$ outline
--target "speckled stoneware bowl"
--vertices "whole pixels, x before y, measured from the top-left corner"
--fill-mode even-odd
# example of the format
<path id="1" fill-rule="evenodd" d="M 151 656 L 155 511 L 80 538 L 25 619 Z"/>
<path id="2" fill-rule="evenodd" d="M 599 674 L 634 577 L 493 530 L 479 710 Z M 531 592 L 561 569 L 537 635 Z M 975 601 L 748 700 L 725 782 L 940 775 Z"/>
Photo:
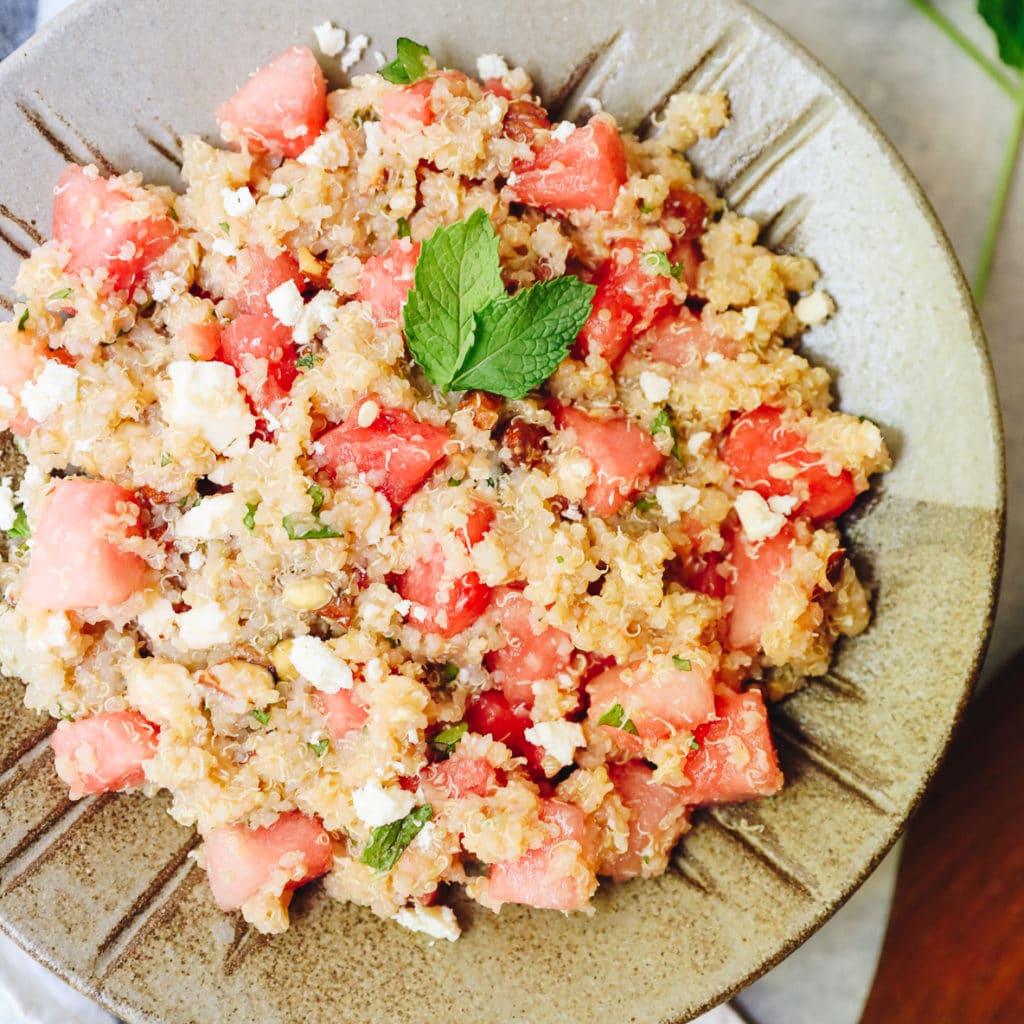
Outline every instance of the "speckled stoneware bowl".
<path id="1" fill-rule="evenodd" d="M 17 261 L 48 229 L 52 184 L 68 158 L 177 182 L 177 132 L 214 133 L 213 110 L 250 71 L 292 43 L 311 43 L 311 25 L 329 18 L 389 51 L 399 33 L 424 41 L 441 60 L 472 69 L 476 54 L 496 51 L 528 66 L 546 98 L 569 117 L 592 95 L 630 125 L 645 124 L 675 89 L 726 89 L 734 111 L 731 128 L 693 152 L 697 164 L 738 208 L 762 221 L 766 241 L 816 258 L 840 313 L 807 339 L 807 348 L 834 371 L 840 403 L 881 423 L 897 464 L 846 520 L 857 566 L 874 587 L 875 621 L 867 633 L 841 648 L 832 673 L 773 712 L 789 787 L 774 801 L 701 813 L 674 870 L 661 880 L 602 888 L 592 918 L 508 907 L 498 916 L 472 905 L 457 908 L 467 932 L 457 944 L 433 943 L 326 898 L 316 885 L 297 895 L 290 932 L 270 940 L 216 911 L 201 873 L 186 856 L 197 840 L 165 815 L 163 800 L 104 796 L 71 803 L 52 772 L 47 723 L 20 709 L 20 684 L 5 681 L 0 706 L 0 925 L 54 970 L 128 1020 L 180 1024 L 279 1024 L 334 1019 L 350 1022 L 664 1022 L 684 1020 L 735 990 L 790 951 L 837 908 L 889 846 L 940 758 L 979 664 L 988 632 L 998 571 L 1004 499 L 1000 429 L 988 356 L 965 284 L 935 219 L 896 155 L 836 83 L 771 25 L 745 8 L 718 0 L 571 3 L 566 0 L 521 0 L 513 4 L 243 0 L 84 0 L 0 67 L 0 301 L 9 304 Z"/>

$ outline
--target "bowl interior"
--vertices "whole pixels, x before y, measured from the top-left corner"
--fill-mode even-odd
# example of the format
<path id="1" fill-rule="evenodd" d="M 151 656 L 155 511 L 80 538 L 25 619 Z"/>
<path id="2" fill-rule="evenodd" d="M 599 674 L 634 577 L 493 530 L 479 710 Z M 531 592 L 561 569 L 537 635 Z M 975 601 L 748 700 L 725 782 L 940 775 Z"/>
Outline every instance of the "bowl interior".
<path id="1" fill-rule="evenodd" d="M 1001 441 L 988 355 L 963 280 L 938 226 L 898 158 L 837 84 L 759 15 L 720 0 L 572 4 L 565 0 L 522 0 L 513 7 L 454 2 L 365 6 L 319 0 L 295 7 L 266 0 L 83 0 L 0 67 L 0 129 L 8 149 L 0 179 L 0 304 L 11 305 L 17 261 L 47 232 L 52 186 L 67 159 L 142 170 L 151 180 L 177 182 L 178 133 L 216 134 L 212 111 L 250 71 L 292 43 L 312 43 L 311 25 L 330 19 L 389 51 L 400 33 L 427 42 L 439 60 L 472 69 L 477 54 L 497 52 L 528 66 L 544 96 L 571 117 L 593 96 L 630 126 L 648 123 L 677 88 L 727 90 L 734 115 L 729 129 L 693 150 L 694 161 L 742 211 L 759 219 L 769 244 L 814 257 L 840 314 L 810 335 L 805 348 L 834 372 L 840 404 L 881 423 L 897 465 L 844 526 L 858 567 L 874 589 L 875 621 L 866 634 L 843 646 L 829 675 L 774 710 L 787 788 L 778 799 L 701 814 L 673 871 L 658 881 L 603 888 L 591 919 L 508 907 L 498 916 L 466 904 L 456 909 L 468 929 L 458 944 L 433 944 L 325 897 L 316 886 L 296 896 L 293 930 L 270 941 L 219 914 L 188 854 L 196 840 L 164 813 L 164 801 L 102 796 L 71 804 L 53 773 L 45 723 L 20 708 L 20 684 L 4 682 L 0 705 L 0 925 L 55 970 L 132 1022 L 306 1021 L 342 1005 L 346 1021 L 553 1022 L 579 1019 L 654 1022 L 687 1019 L 774 962 L 827 918 L 889 846 L 940 756 L 981 658 L 990 622 L 1001 541 L 1003 494 Z"/>

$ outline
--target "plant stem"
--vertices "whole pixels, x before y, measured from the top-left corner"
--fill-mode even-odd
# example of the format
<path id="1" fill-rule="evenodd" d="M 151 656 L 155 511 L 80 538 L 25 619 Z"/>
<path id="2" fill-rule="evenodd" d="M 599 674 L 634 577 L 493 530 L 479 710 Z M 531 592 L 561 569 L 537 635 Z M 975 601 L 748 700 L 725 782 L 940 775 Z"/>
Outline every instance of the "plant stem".
<path id="1" fill-rule="evenodd" d="M 1011 190 L 1024 134 L 1024 86 L 1017 91 L 1015 110 L 1011 130 L 986 228 L 982 249 L 973 287 L 976 302 L 980 307 L 986 291 L 998 238 L 1005 210 Z"/>
<path id="2" fill-rule="evenodd" d="M 916 7 L 924 14 L 959 47 L 970 57 L 1005 91 L 1015 98 L 1019 91 L 1019 86 L 1005 74 L 998 64 L 986 55 L 941 12 L 926 0 L 908 0 L 912 5 Z"/>

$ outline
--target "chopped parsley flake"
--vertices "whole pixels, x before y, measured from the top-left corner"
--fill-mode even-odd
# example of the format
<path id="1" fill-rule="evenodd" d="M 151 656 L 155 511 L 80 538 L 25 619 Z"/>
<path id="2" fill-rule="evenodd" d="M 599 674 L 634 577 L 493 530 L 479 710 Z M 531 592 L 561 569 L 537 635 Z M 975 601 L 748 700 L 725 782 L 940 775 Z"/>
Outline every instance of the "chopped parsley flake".
<path id="1" fill-rule="evenodd" d="M 396 44 L 397 57 L 380 70 L 381 77 L 392 84 L 403 85 L 413 84 L 423 78 L 429 69 L 423 58 L 431 55 L 427 47 L 406 37 L 399 37 Z"/>
<path id="2" fill-rule="evenodd" d="M 697 751 L 701 749 L 701 746 L 699 742 L 695 737 L 691 737 L 690 741 L 689 746 L 690 751 Z"/>
<path id="3" fill-rule="evenodd" d="M 407 219 L 403 216 L 398 218 L 396 223 L 397 231 L 397 237 L 400 239 L 410 237 L 411 233 L 410 227 Z"/>
<path id="4" fill-rule="evenodd" d="M 432 746 L 440 752 L 448 755 L 452 754 L 455 748 L 468 729 L 467 723 L 463 721 L 445 728 L 436 734 L 431 741 Z"/>
<path id="5" fill-rule="evenodd" d="M 254 709 L 251 713 L 252 717 L 262 725 L 266 726 L 269 722 L 270 715 L 268 710 L 264 708 L 265 709 Z"/>
<path id="6" fill-rule="evenodd" d="M 328 525 L 320 522 L 318 518 L 301 513 L 292 513 L 282 517 L 282 525 L 289 539 L 294 540 L 314 540 L 339 538 L 343 535 Z"/>
<path id="7" fill-rule="evenodd" d="M 322 510 L 325 500 L 325 495 L 323 490 L 316 484 L 312 484 L 307 490 L 307 494 L 312 498 L 312 513 L 315 517 Z"/>
<path id="8" fill-rule="evenodd" d="M 426 804 L 416 808 L 404 818 L 373 830 L 370 841 L 363 851 L 359 859 L 363 863 L 378 871 L 389 871 L 396 863 L 409 845 L 433 816 L 432 805 Z"/>
<path id="9" fill-rule="evenodd" d="M 72 288 L 68 287 L 58 291 L 56 291 L 48 296 L 50 300 L 61 300 L 70 298 L 73 293 Z"/>
<path id="10" fill-rule="evenodd" d="M 330 740 L 326 737 L 314 742 L 308 742 L 307 745 L 312 752 L 318 757 L 322 757 L 326 752 L 330 745 Z"/>
<path id="11" fill-rule="evenodd" d="M 171 464 L 172 460 L 168 453 L 164 452 L 161 457 L 161 467 L 165 467 Z"/>
<path id="12" fill-rule="evenodd" d="M 637 729 L 631 719 L 626 716 L 626 712 L 621 704 L 616 703 L 603 715 L 599 719 L 598 724 L 609 726 L 613 728 L 620 729 L 633 735 L 637 735 Z"/>
<path id="13" fill-rule="evenodd" d="M 557 564 L 564 564 L 565 558 L 564 560 L 564 556 L 558 555 L 555 560 Z"/>
<path id="14" fill-rule="evenodd" d="M 23 332 L 29 318 L 29 310 L 27 307 L 22 313 L 18 321 L 17 328 L 17 332 Z"/>
<path id="15" fill-rule="evenodd" d="M 230 234 L 230 224 L 227 222 L 219 222 L 219 225 L 218 225 L 225 234 Z"/>
<path id="16" fill-rule="evenodd" d="M 681 456 L 678 439 L 678 433 L 667 408 L 662 408 L 653 419 L 651 425 L 651 434 L 656 435 L 663 431 L 668 432 L 673 442 L 671 450 L 671 454 L 678 460 Z"/>
<path id="17" fill-rule="evenodd" d="M 448 487 L 457 487 L 461 485 L 463 481 L 461 478 L 451 477 L 448 481 Z"/>
<path id="18" fill-rule="evenodd" d="M 308 352 L 296 359 L 296 367 L 303 369 L 309 369 L 313 367 L 323 360 L 323 355 L 313 352 Z"/>
<path id="19" fill-rule="evenodd" d="M 635 502 L 634 505 L 637 510 L 641 512 L 645 512 L 657 507 L 658 503 L 656 497 L 653 495 L 644 495 Z"/>
<path id="20" fill-rule="evenodd" d="M 672 658 L 672 662 L 677 669 L 688 672 L 692 670 L 692 663 L 689 659 L 674 655 Z"/>
<path id="21" fill-rule="evenodd" d="M 246 512 L 243 518 L 243 524 L 250 533 L 254 532 L 255 526 L 255 514 L 261 502 L 254 503 L 246 503 Z"/>
<path id="22" fill-rule="evenodd" d="M 644 252 L 640 258 L 640 265 L 644 272 L 651 276 L 671 276 L 674 270 L 665 252 L 653 250 Z"/>

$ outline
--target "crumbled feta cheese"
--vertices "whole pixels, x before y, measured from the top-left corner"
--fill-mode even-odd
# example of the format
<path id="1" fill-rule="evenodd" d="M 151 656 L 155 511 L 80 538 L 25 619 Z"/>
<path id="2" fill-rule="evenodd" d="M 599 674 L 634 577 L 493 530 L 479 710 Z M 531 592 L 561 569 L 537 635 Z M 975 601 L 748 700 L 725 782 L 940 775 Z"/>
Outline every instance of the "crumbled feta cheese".
<path id="1" fill-rule="evenodd" d="M 29 464 L 26 468 L 17 492 L 17 499 L 30 515 L 40 504 L 50 480 L 49 475 L 42 473 L 34 464 Z"/>
<path id="2" fill-rule="evenodd" d="M 228 239 L 223 237 L 218 237 L 213 240 L 212 247 L 213 251 L 227 258 L 233 258 L 238 256 L 240 251 L 237 246 Z"/>
<path id="3" fill-rule="evenodd" d="M 298 158 L 298 162 L 306 166 L 317 167 L 326 170 L 335 170 L 348 166 L 350 158 L 349 148 L 344 138 L 337 132 L 323 132 Z"/>
<path id="4" fill-rule="evenodd" d="M 773 495 L 767 499 L 767 504 L 772 511 L 782 515 L 787 516 L 793 511 L 799 502 L 799 498 L 794 495 Z"/>
<path id="5" fill-rule="evenodd" d="M 548 722 L 541 722 L 525 730 L 524 735 L 527 740 L 535 745 L 543 747 L 546 753 L 557 761 L 563 767 L 573 763 L 575 750 L 587 745 L 582 727 L 579 723 L 562 720 Z"/>
<path id="6" fill-rule="evenodd" d="M 640 387 L 646 399 L 650 402 L 655 404 L 663 402 L 669 398 L 671 387 L 670 381 L 665 377 L 653 372 L 645 370 L 639 376 Z"/>
<path id="7" fill-rule="evenodd" d="M 734 505 L 744 532 L 749 539 L 755 542 L 776 536 L 786 522 L 785 516 L 771 510 L 767 502 L 758 492 L 748 490 L 740 493 L 735 500 Z"/>
<path id="8" fill-rule="evenodd" d="M 232 217 L 242 217 L 256 208 L 256 202 L 248 187 L 242 186 L 237 189 L 221 188 L 221 195 L 225 212 Z"/>
<path id="9" fill-rule="evenodd" d="M 290 279 L 267 293 L 267 301 L 271 311 L 280 323 L 289 327 L 294 327 L 298 322 L 304 309 L 305 304 L 301 294 L 295 282 Z"/>
<path id="10" fill-rule="evenodd" d="M 327 57 L 336 57 L 344 50 L 347 39 L 346 29 L 335 27 L 329 20 L 321 24 L 314 26 L 313 31 L 316 38 L 318 47 L 323 55 Z"/>
<path id="11" fill-rule="evenodd" d="M 341 57 L 340 63 L 342 72 L 346 73 L 361 60 L 370 42 L 369 38 L 364 34 L 360 34 L 353 37 Z"/>
<path id="12" fill-rule="evenodd" d="M 551 133 L 551 141 L 564 142 L 573 134 L 577 126 L 570 121 L 562 121 L 555 127 Z"/>
<path id="13" fill-rule="evenodd" d="M 138 614 L 137 621 L 140 628 L 153 640 L 167 640 L 171 635 L 175 627 L 176 617 L 171 603 L 167 598 L 153 594 L 149 599 L 145 608 Z"/>
<path id="14" fill-rule="evenodd" d="M 457 940 L 462 932 L 454 913 L 450 907 L 439 905 L 427 907 L 418 904 L 398 909 L 394 918 L 395 922 L 408 929 L 425 934 L 435 939 Z"/>
<path id="15" fill-rule="evenodd" d="M 366 142 L 366 154 L 369 156 L 379 156 L 382 151 L 383 132 L 379 122 L 367 121 L 362 125 Z"/>
<path id="16" fill-rule="evenodd" d="M 357 416 L 357 423 L 359 427 L 366 428 L 372 425 L 376 420 L 380 413 L 380 405 L 371 399 L 364 402 L 360 407 Z"/>
<path id="17" fill-rule="evenodd" d="M 507 177 L 506 182 L 508 186 L 514 186 L 518 180 L 518 176 L 515 171 L 511 171 Z"/>
<path id="18" fill-rule="evenodd" d="M 181 642 L 185 647 L 195 650 L 199 650 L 218 645 L 233 642 L 237 629 L 237 622 L 230 617 L 224 608 L 214 601 L 205 601 L 176 616 Z"/>
<path id="19" fill-rule="evenodd" d="M 287 196 L 291 190 L 290 186 L 280 182 L 276 182 L 271 184 L 268 190 L 268 195 L 273 198 L 283 198 Z"/>
<path id="20" fill-rule="evenodd" d="M 11 485 L 12 477 L 4 477 L 0 483 L 0 530 L 6 531 L 12 528 L 17 518 L 17 512 L 14 502 L 14 493 Z"/>
<path id="21" fill-rule="evenodd" d="M 372 685 L 381 683 L 389 674 L 389 668 L 386 662 L 380 658 L 373 658 L 368 661 L 364 667 L 364 676 L 367 682 Z"/>
<path id="22" fill-rule="evenodd" d="M 503 79 L 509 72 L 509 68 L 505 60 L 499 54 L 482 54 L 477 58 L 476 65 L 479 78 L 483 81 L 491 79 Z"/>
<path id="23" fill-rule="evenodd" d="M 724 356 L 720 352 L 711 351 L 706 354 L 704 358 L 707 364 L 711 364 L 721 362 L 724 360 Z"/>
<path id="24" fill-rule="evenodd" d="M 152 299 L 157 302 L 166 302 L 174 296 L 184 291 L 186 287 L 186 281 L 178 275 L 170 271 L 166 271 L 158 276 L 152 283 L 150 293 Z"/>
<path id="25" fill-rule="evenodd" d="M 206 565 L 206 558 L 205 554 L 202 550 L 198 549 L 189 553 L 187 560 L 188 568 L 194 571 L 199 571 Z"/>
<path id="26" fill-rule="evenodd" d="M 397 785 L 383 787 L 379 781 L 372 781 L 352 792 L 353 804 L 357 815 L 366 825 L 372 828 L 379 827 L 403 818 L 411 812 L 416 805 L 416 796 Z"/>
<path id="27" fill-rule="evenodd" d="M 75 658 L 80 652 L 81 642 L 65 613 L 61 612 L 46 613 L 41 619 L 33 619 L 25 633 L 26 645 L 32 653 L 52 658 L 56 657 L 65 661 Z"/>
<path id="28" fill-rule="evenodd" d="M 227 537 L 237 533 L 242 521 L 242 513 L 238 496 L 234 492 L 214 495 L 205 498 L 197 505 L 187 511 L 178 522 L 175 531 L 177 537 L 202 541 Z"/>
<path id="29" fill-rule="evenodd" d="M 758 323 L 759 315 L 759 310 L 756 306 L 746 307 L 743 311 L 743 317 L 745 330 L 749 333 L 755 332 Z"/>
<path id="30" fill-rule="evenodd" d="M 711 434 L 706 431 L 698 431 L 691 435 L 687 441 L 687 449 L 691 455 L 698 455 L 711 438 Z"/>
<path id="31" fill-rule="evenodd" d="M 373 57 L 378 69 L 383 67 L 387 63 L 387 59 L 384 53 L 379 50 L 374 50 Z"/>
<path id="32" fill-rule="evenodd" d="M 825 321 L 834 311 L 835 307 L 834 302 L 828 293 L 820 290 L 816 290 L 798 301 L 793 310 L 798 319 L 807 326 L 815 326 Z"/>
<path id="33" fill-rule="evenodd" d="M 670 522 L 676 522 L 680 519 L 682 512 L 689 511 L 696 507 L 699 502 L 701 493 L 699 489 L 690 485 L 682 484 L 669 484 L 656 487 L 655 496 L 659 507 L 666 518 Z"/>
<path id="34" fill-rule="evenodd" d="M 294 638 L 289 654 L 290 659 L 296 671 L 316 688 L 326 693 L 333 694 L 342 689 L 351 689 L 353 685 L 353 674 L 347 663 L 336 655 L 324 641 L 311 636 Z"/>
<path id="35" fill-rule="evenodd" d="M 206 362 L 189 360 L 172 362 L 168 368 L 171 385 L 170 398 L 164 410 L 165 418 L 172 427 L 199 434 L 212 450 L 230 457 L 249 451 L 249 439 L 256 426 L 256 420 L 239 388 L 234 369 L 226 364 L 215 361 Z"/>
<path id="36" fill-rule="evenodd" d="M 21 400 L 27 414 L 37 422 L 42 423 L 65 405 L 75 401 L 78 395 L 79 373 L 77 369 L 66 366 L 54 359 L 49 359 L 35 379 L 24 386 L 21 393 Z"/>
<path id="37" fill-rule="evenodd" d="M 329 327 L 338 317 L 337 296 L 333 291 L 324 290 L 317 293 L 304 308 L 300 317 L 293 330 L 293 336 L 297 345 L 304 345 L 312 341 L 321 327 Z"/>

